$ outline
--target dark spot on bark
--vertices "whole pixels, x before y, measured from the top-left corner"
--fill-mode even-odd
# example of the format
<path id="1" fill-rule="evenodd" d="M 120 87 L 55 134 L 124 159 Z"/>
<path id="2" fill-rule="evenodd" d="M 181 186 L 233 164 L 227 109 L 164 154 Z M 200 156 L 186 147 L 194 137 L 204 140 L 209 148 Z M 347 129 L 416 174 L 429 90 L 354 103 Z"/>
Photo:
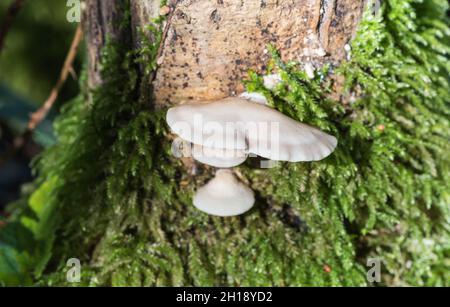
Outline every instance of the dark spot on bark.
<path id="1" fill-rule="evenodd" d="M 346 13 L 345 6 L 340 6 L 336 5 L 335 10 L 335 14 L 337 18 L 342 19 L 344 16 L 345 18 Z"/>
<path id="2" fill-rule="evenodd" d="M 186 82 L 184 83 L 183 84 L 183 88 L 186 88 L 190 85 Z"/>
<path id="3" fill-rule="evenodd" d="M 265 0 L 261 0 L 260 3 L 260 8 L 265 8 L 267 4 Z"/>
<path id="4" fill-rule="evenodd" d="M 290 38 L 284 43 L 285 47 L 286 48 L 290 48 L 292 43 L 292 39 Z"/>
<path id="5" fill-rule="evenodd" d="M 222 5 L 223 5 L 223 0 L 217 0 L 217 4 Z"/>
<path id="6" fill-rule="evenodd" d="M 201 72 L 198 72 L 197 75 L 200 79 L 203 79 L 203 76 Z"/>
<path id="7" fill-rule="evenodd" d="M 184 21 L 188 24 L 190 24 L 191 20 L 192 19 L 188 16 L 182 11 L 178 9 L 175 14 L 177 18 L 181 20 L 186 20 Z"/>
<path id="8" fill-rule="evenodd" d="M 177 41 L 178 37 L 177 33 L 175 29 L 173 29 L 172 33 L 172 37 L 171 41 Z"/>
<path id="9" fill-rule="evenodd" d="M 182 47 L 182 50 L 185 54 L 187 51 L 188 50 L 184 47 Z"/>
<path id="10" fill-rule="evenodd" d="M 221 19 L 221 17 L 216 8 L 215 10 L 213 10 L 210 16 L 210 20 L 214 23 L 219 23 Z"/>
<path id="11" fill-rule="evenodd" d="M 240 59 L 238 59 L 234 62 L 238 65 L 241 65 L 242 64 L 242 60 Z"/>

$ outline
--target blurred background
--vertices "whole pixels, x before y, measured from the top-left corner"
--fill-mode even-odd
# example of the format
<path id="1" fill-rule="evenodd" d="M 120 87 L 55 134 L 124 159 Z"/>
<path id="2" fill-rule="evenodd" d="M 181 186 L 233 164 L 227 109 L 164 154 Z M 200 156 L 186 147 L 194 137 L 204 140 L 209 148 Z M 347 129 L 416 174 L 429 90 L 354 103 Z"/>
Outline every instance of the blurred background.
<path id="1" fill-rule="evenodd" d="M 46 100 L 57 81 L 76 29 L 78 23 L 69 23 L 66 18 L 68 8 L 65 0 L 21 0 L 22 4 L 6 34 L 3 46 L 0 50 L 0 215 L 6 215 L 4 209 L 7 204 L 19 198 L 22 188 L 26 188 L 26 183 L 33 181 L 33 174 L 30 167 L 31 162 L 44 148 L 53 144 L 55 140 L 52 129 L 52 122 L 62 104 L 78 94 L 78 78 L 84 53 L 82 45 L 73 66 L 73 71 L 65 83 L 52 110 L 19 150 L 14 150 L 14 143 L 21 137 L 25 130 L 31 113 L 37 110 Z M 0 0 L 0 28 L 7 19 L 8 9 L 16 0 Z"/>

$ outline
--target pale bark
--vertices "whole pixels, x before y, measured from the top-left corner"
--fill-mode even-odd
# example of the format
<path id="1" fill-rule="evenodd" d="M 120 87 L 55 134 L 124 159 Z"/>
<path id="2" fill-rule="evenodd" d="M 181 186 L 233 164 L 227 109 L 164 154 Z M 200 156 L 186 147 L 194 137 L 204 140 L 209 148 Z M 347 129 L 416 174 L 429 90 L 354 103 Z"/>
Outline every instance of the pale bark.
<path id="1" fill-rule="evenodd" d="M 207 100 L 233 96 L 243 91 L 242 81 L 246 76 L 249 69 L 264 73 L 270 56 L 266 48 L 268 44 L 272 44 L 279 50 L 284 61 L 312 62 L 316 66 L 326 63 L 337 63 L 346 56 L 344 47 L 354 36 L 364 5 L 364 0 L 175 0 L 168 3 L 172 10 L 158 63 L 160 64 L 155 76 L 151 81 L 156 104 L 176 104 L 189 100 Z M 123 14 L 122 0 L 87 0 L 86 24 L 88 35 L 91 85 L 99 83 L 99 55 L 107 34 L 116 39 L 122 35 L 131 36 L 135 48 L 139 47 L 138 28 L 145 28 L 159 13 L 160 0 L 131 0 L 131 20 L 133 33 L 121 34 L 116 22 Z"/>

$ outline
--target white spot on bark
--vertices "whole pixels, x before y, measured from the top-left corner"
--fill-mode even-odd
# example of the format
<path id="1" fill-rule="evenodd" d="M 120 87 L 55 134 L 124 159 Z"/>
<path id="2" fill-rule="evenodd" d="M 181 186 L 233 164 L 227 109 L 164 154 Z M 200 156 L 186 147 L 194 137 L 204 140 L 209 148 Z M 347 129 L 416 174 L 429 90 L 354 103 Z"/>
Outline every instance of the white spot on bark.
<path id="1" fill-rule="evenodd" d="M 306 74 L 309 79 L 313 79 L 315 76 L 315 69 L 312 64 L 312 63 L 309 62 L 304 64 L 304 70 Z"/>
<path id="2" fill-rule="evenodd" d="M 271 74 L 263 77 L 264 82 L 264 86 L 268 89 L 273 90 L 276 86 L 282 82 L 281 76 L 278 74 Z"/>

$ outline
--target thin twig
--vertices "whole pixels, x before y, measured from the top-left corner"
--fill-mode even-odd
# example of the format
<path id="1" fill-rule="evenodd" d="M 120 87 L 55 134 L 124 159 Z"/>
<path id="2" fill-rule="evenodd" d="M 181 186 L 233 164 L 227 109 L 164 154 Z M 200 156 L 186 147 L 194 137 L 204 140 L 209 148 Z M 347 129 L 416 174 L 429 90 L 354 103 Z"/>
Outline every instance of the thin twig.
<path id="1" fill-rule="evenodd" d="M 0 26 L 0 53 L 3 48 L 4 42 L 7 35 L 10 29 L 15 18 L 24 4 L 25 0 L 13 0 L 13 1 L 8 8 L 6 12 L 4 17 L 2 19 L 3 21 Z"/>
<path id="2" fill-rule="evenodd" d="M 30 120 L 26 129 L 31 131 L 35 129 L 37 125 L 39 125 L 48 113 L 58 97 L 60 91 L 72 69 L 72 65 L 75 59 L 77 53 L 78 47 L 81 41 L 83 34 L 81 25 L 79 25 L 76 30 L 71 46 L 67 55 L 58 80 L 44 104 L 35 112 L 31 115 Z"/>
<path id="3" fill-rule="evenodd" d="M 26 143 L 31 136 L 34 130 L 44 119 L 54 104 L 58 97 L 60 91 L 72 69 L 73 63 L 76 57 L 77 51 L 83 36 L 82 28 L 80 24 L 76 30 L 71 46 L 67 55 L 63 66 L 61 70 L 59 78 L 51 91 L 49 96 L 42 106 L 35 112 L 31 114 L 30 119 L 27 125 L 25 132 L 14 140 L 14 143 L 10 151 L 6 155 L 4 159 L 0 159 L 0 166 L 6 161 L 16 154 Z"/>
<path id="4" fill-rule="evenodd" d="M 157 55 L 157 59 L 159 59 L 162 55 L 163 48 L 167 37 L 168 31 L 170 27 L 171 23 L 176 7 L 176 5 L 174 5 L 174 6 L 169 9 L 171 9 L 167 18 L 166 22 L 162 35 L 160 43 L 158 49 Z"/>
<path id="5" fill-rule="evenodd" d="M 171 5 L 169 5 L 170 11 L 166 19 L 166 22 L 162 33 L 161 40 L 159 44 L 156 56 L 156 60 L 158 65 L 163 52 L 164 45 L 168 35 L 168 32 L 170 28 L 172 19 L 176 9 L 178 3 L 177 1 Z M 151 78 L 152 82 L 156 77 L 156 73 L 153 73 L 153 75 Z"/>

